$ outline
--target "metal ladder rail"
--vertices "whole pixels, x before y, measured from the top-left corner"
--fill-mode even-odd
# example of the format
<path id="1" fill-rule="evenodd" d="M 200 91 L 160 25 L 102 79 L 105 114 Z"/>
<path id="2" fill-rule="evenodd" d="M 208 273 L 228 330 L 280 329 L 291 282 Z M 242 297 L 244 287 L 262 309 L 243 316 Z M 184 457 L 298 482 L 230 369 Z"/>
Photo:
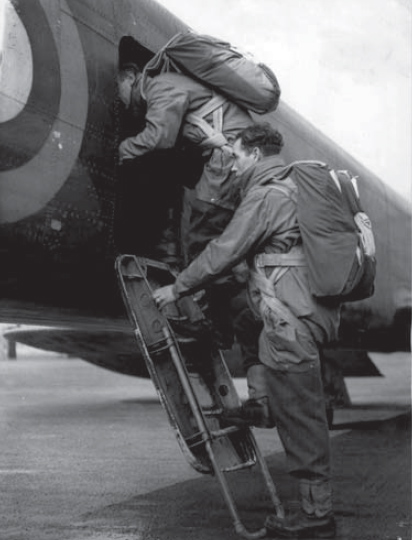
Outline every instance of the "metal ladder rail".
<path id="1" fill-rule="evenodd" d="M 163 332 L 168 343 L 171 356 L 182 383 L 200 430 L 201 435 L 212 464 L 213 470 L 222 488 L 224 498 L 230 512 L 236 533 L 249 540 L 264 538 L 267 532 L 265 527 L 262 528 L 255 532 L 248 531 L 241 521 L 234 499 L 224 474 L 216 460 L 213 449 L 213 438 L 240 431 L 238 427 L 232 426 L 213 432 L 210 431 L 206 425 L 204 418 L 184 369 L 181 364 L 174 341 L 168 329 L 164 327 Z M 263 475 L 278 516 L 284 517 L 283 508 L 277 494 L 276 489 L 266 464 L 253 436 L 252 435 L 253 444 Z"/>

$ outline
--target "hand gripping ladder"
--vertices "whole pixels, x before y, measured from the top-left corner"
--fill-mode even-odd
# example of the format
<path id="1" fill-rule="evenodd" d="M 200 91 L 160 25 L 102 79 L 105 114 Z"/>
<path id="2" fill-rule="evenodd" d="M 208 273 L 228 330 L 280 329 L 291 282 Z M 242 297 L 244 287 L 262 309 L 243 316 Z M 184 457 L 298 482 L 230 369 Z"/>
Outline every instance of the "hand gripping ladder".
<path id="1" fill-rule="evenodd" d="M 278 516 L 283 518 L 284 512 L 265 461 L 250 429 L 233 426 L 221 425 L 220 417 L 224 408 L 233 408 L 241 404 L 221 351 L 208 354 L 207 362 L 193 362 L 194 355 L 201 354 L 195 340 L 186 339 L 178 340 L 167 318 L 157 307 L 152 297 L 153 289 L 174 282 L 174 276 L 167 265 L 133 255 L 119 255 L 115 265 L 122 295 L 137 342 L 139 352 L 143 357 L 162 404 L 166 411 L 171 425 L 175 431 L 180 447 L 191 465 L 199 472 L 214 474 L 220 485 L 237 533 L 244 538 L 252 539 L 265 537 L 267 531 L 264 527 L 255 532 L 249 532 L 242 523 L 232 494 L 225 477 L 225 473 L 251 467 L 258 462 L 273 505 Z"/>

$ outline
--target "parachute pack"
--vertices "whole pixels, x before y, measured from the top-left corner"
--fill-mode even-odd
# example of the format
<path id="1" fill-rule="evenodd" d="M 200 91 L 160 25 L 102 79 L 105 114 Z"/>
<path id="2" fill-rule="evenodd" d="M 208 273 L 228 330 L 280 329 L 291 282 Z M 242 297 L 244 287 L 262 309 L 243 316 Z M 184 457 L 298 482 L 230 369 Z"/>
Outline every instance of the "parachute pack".
<path id="1" fill-rule="evenodd" d="M 375 245 L 371 222 L 368 216 L 363 212 L 358 194 L 356 178 L 347 171 L 335 171 L 322 162 L 312 161 L 297 161 L 285 167 L 275 178 L 283 179 L 289 176 L 297 183 L 298 191 L 297 212 L 305 256 L 308 267 L 311 293 L 320 299 L 339 299 L 343 302 L 362 300 L 373 295 L 376 270 Z"/>
<path id="2" fill-rule="evenodd" d="M 273 111 L 278 107 L 280 93 L 280 87 L 275 75 L 266 65 L 255 61 L 252 56 L 241 52 L 227 43 L 210 36 L 198 34 L 192 31 L 177 33 L 145 66 L 143 77 L 157 75 L 164 72 L 172 71 L 185 74 L 199 81 L 243 108 L 261 114 Z"/>

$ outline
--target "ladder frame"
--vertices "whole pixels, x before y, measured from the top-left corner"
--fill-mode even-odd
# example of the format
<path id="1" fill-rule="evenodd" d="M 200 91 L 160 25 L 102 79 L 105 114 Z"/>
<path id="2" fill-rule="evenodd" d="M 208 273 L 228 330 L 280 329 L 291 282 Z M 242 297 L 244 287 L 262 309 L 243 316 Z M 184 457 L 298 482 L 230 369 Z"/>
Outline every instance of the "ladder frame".
<path id="1" fill-rule="evenodd" d="M 176 433 L 177 438 L 183 453 L 191 465 L 200 473 L 212 473 L 216 478 L 221 488 L 225 502 L 229 510 L 236 533 L 244 538 L 251 539 L 263 538 L 267 532 L 265 526 L 254 532 L 249 531 L 242 522 L 231 490 L 224 473 L 251 467 L 258 463 L 276 515 L 280 518 L 284 518 L 284 510 L 265 460 L 258 446 L 251 429 L 242 427 L 232 426 L 213 428 L 208 420 L 210 416 L 219 417 L 219 410 L 213 413 L 204 410 L 200 403 L 187 368 L 176 337 L 167 319 L 157 308 L 152 295 L 153 290 L 147 274 L 148 266 L 164 271 L 174 278 L 174 274 L 168 265 L 133 255 L 124 254 L 117 257 L 115 267 L 122 295 L 137 342 L 138 347 L 144 358 L 149 372 L 162 404 L 166 411 L 170 422 Z M 176 372 L 196 424 L 196 442 L 188 445 L 188 438 L 183 435 L 178 416 L 172 406 L 167 392 L 162 386 L 153 356 L 168 352 Z M 241 436 L 242 442 L 246 449 L 245 455 L 239 452 L 238 462 L 225 467 L 218 463 L 223 451 L 217 452 L 217 441 L 229 442 L 231 436 Z M 149 310 L 153 313 L 157 313 L 156 328 L 159 332 L 159 338 L 155 346 L 147 344 L 145 332 L 138 320 L 144 310 Z M 214 360 L 223 371 L 216 376 L 222 376 L 232 399 L 241 404 L 221 350 L 217 351 Z M 142 287 L 145 305 L 135 306 L 130 294 L 128 280 L 137 280 Z M 195 453 L 196 446 L 204 450 L 207 456 L 208 464 Z M 131 266 L 135 268 L 132 274 L 125 270 Z"/>

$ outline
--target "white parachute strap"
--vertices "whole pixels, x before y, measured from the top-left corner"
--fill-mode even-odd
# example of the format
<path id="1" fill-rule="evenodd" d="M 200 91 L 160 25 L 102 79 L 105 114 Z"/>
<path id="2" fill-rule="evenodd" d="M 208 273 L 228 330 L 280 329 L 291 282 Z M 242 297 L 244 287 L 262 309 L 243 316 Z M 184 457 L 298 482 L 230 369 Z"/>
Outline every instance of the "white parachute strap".
<path id="1" fill-rule="evenodd" d="M 359 190 L 358 186 L 358 182 L 357 181 L 359 177 L 358 176 L 354 176 L 347 170 L 339 170 L 338 172 L 339 174 L 344 176 L 352 185 L 355 194 L 358 200 L 360 198 Z M 330 174 L 334 173 L 337 178 L 337 173 L 333 170 L 332 170 Z"/>
<path id="2" fill-rule="evenodd" d="M 223 128 L 223 104 L 228 100 L 215 92 L 212 98 L 195 112 L 186 115 L 185 120 L 191 124 L 197 126 L 204 132 L 207 137 L 200 145 L 202 147 L 210 147 L 212 148 L 225 146 L 229 143 L 222 132 Z M 213 125 L 209 124 L 204 118 L 212 114 L 213 116 Z"/>
<path id="3" fill-rule="evenodd" d="M 330 170 L 330 175 L 332 178 L 335 184 L 341 193 L 342 193 L 342 187 L 340 183 L 339 179 L 335 170 L 331 169 L 333 170 Z"/>
<path id="4" fill-rule="evenodd" d="M 217 131 L 222 134 L 223 128 L 223 102 L 218 108 L 213 111 L 213 125 L 216 131 Z"/>

